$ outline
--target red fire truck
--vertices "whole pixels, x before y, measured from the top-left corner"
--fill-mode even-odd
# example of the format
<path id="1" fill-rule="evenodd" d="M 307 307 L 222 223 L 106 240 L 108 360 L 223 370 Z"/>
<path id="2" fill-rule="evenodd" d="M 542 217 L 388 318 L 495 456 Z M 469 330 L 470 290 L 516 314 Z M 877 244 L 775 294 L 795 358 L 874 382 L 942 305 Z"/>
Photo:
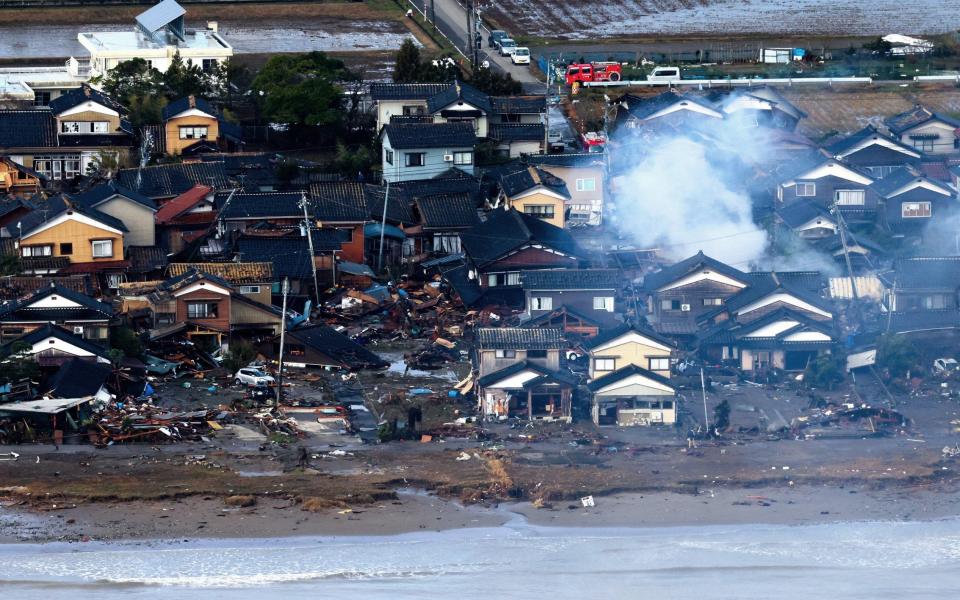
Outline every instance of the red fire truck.
<path id="1" fill-rule="evenodd" d="M 598 62 L 596 63 L 577 63 L 568 65 L 566 73 L 566 81 L 567 85 L 573 85 L 574 81 L 582 83 L 587 82 L 620 81 L 622 77 L 622 66 L 616 62 Z"/>

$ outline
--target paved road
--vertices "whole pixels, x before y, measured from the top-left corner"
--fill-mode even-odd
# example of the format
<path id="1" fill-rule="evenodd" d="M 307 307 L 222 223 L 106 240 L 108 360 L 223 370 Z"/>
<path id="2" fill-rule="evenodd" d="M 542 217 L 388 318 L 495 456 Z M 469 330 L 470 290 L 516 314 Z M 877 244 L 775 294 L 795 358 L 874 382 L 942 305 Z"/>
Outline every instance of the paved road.
<path id="1" fill-rule="evenodd" d="M 444 34 L 462 51 L 469 56 L 470 49 L 467 37 L 467 12 L 464 6 L 456 0 L 433 0 L 437 27 Z M 492 66 L 497 69 L 511 74 L 514 79 L 524 84 L 524 90 L 528 92 L 539 90 L 541 94 L 544 86 L 531 72 L 527 66 L 514 66 L 508 57 L 502 57 L 493 49 L 487 47 L 487 39 L 490 32 L 484 25 L 481 30 L 483 46 L 480 54 L 491 62 Z M 429 0 L 411 0 L 421 11 L 425 10 L 425 4 L 429 8 Z"/>

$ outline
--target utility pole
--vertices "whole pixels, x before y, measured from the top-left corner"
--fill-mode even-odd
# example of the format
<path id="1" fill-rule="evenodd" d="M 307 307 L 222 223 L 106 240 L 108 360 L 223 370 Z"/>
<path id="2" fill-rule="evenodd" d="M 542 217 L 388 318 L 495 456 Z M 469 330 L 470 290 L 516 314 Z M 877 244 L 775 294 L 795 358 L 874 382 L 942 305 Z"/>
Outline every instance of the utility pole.
<path id="1" fill-rule="evenodd" d="M 700 373 L 702 391 L 703 405 L 705 418 L 704 425 L 705 436 L 709 428 L 709 420 L 707 406 L 707 398 L 705 384 L 705 380 L 704 371 L 701 366 Z"/>
<path id="2" fill-rule="evenodd" d="M 289 289 L 289 280 L 285 276 L 282 286 L 282 293 L 283 297 L 282 306 L 281 335 L 279 353 L 277 377 L 277 389 L 274 404 L 276 410 L 279 406 L 282 392 L 283 372 L 283 359 L 285 339 L 285 333 L 287 326 L 287 297 Z"/>
<path id="3" fill-rule="evenodd" d="M 378 273 L 382 271 L 383 265 L 383 253 L 385 233 L 385 224 L 390 191 L 390 181 L 388 180 L 387 182 L 384 200 L 384 204 L 382 214 L 378 263 Z"/>
<path id="4" fill-rule="evenodd" d="M 550 95 L 553 74 L 552 63 L 552 59 L 548 56 L 546 60 L 547 72 L 547 80 L 545 94 L 544 132 L 544 143 L 543 154 L 550 154 L 549 135 L 550 129 L 549 124 L 550 108 L 547 101 Z"/>
<path id="5" fill-rule="evenodd" d="M 315 253 L 312 238 L 312 234 L 311 223 L 308 216 L 307 207 L 308 201 L 305 193 L 303 192 L 300 204 L 303 210 L 304 216 L 304 225 L 310 253 L 310 261 L 315 291 L 316 307 L 320 308 L 320 299 L 316 265 L 315 262 Z"/>

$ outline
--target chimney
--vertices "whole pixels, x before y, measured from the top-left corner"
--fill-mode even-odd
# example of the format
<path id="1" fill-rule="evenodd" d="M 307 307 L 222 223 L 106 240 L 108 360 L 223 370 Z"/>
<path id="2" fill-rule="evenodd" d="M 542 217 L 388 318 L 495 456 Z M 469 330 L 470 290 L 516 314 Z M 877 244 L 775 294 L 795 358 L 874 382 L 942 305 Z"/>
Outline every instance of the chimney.
<path id="1" fill-rule="evenodd" d="M 189 95 L 188 98 L 189 107 L 192 109 L 192 108 L 196 108 L 196 99 L 194 95 Z"/>

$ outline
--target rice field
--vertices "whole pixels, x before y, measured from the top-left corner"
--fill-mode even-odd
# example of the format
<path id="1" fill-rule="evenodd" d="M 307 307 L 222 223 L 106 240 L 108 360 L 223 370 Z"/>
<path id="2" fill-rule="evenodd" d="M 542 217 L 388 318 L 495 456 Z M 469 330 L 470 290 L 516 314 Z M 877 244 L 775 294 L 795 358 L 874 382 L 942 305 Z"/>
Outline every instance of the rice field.
<path id="1" fill-rule="evenodd" d="M 701 35 L 712 36 L 756 35 L 801 36 L 868 36 L 892 33 L 913 34 L 936 34 L 960 29 L 960 0 L 762 0 L 621 0 L 614 2 L 595 0 L 498 0 L 485 13 L 513 32 L 548 38 L 574 40 L 618 37 L 683 36 Z"/>

